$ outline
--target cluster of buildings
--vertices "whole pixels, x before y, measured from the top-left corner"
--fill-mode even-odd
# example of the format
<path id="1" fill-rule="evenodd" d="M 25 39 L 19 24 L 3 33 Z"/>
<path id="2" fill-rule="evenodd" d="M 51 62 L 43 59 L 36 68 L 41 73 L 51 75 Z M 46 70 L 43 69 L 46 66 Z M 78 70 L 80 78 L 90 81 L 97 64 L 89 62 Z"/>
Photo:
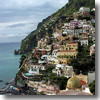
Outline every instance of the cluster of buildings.
<path id="1" fill-rule="evenodd" d="M 56 85 L 51 85 L 49 80 L 48 83 L 45 83 L 45 81 L 39 81 L 41 82 L 33 81 L 29 81 L 28 84 L 29 87 L 33 88 L 39 92 L 43 92 L 47 95 L 76 95 L 78 91 L 79 95 L 92 95 L 92 94 L 89 89 L 88 85 L 88 81 L 89 83 L 93 81 L 93 79 L 91 81 L 91 74 L 93 78 L 94 77 L 94 79 L 95 79 L 94 75 L 90 73 L 88 74 L 90 75 L 83 75 L 81 72 L 79 75 L 75 75 L 74 71 L 73 73 L 72 71 L 72 77 L 70 78 L 69 79 L 66 84 L 66 89 L 64 90 L 60 90 L 60 87 L 59 86 L 55 84 Z M 73 92 L 69 94 L 70 91 L 74 91 Z"/>
<path id="2" fill-rule="evenodd" d="M 93 22 L 95 25 L 95 19 L 89 20 L 87 21 L 86 19 L 80 20 L 77 19 L 77 16 L 81 16 L 85 17 L 90 15 L 90 8 L 82 7 L 79 10 L 79 12 L 75 12 L 73 15 L 74 19 L 69 21 L 70 22 L 66 21 L 61 27 L 62 28 L 56 28 L 55 32 L 54 32 L 52 37 L 48 37 L 48 35 L 44 36 L 46 37 L 38 41 L 37 45 L 38 46 L 33 49 L 32 54 L 30 58 L 34 58 L 32 59 L 26 60 L 24 66 L 25 70 L 28 72 L 27 74 L 23 73 L 23 77 L 26 78 L 37 76 L 41 76 L 40 71 L 41 70 L 46 70 L 48 67 L 48 65 L 53 65 L 54 67 L 54 68 L 51 73 L 55 73 L 58 77 L 63 77 L 70 78 L 66 84 L 66 90 L 62 91 L 60 90 L 59 86 L 55 85 L 50 85 L 50 82 L 46 83 L 42 81 L 41 82 L 33 81 L 28 81 L 28 83 L 27 83 L 29 87 L 36 88 L 38 92 L 43 91 L 46 93 L 44 94 L 52 94 L 56 95 L 56 94 L 71 90 L 73 90 L 87 92 L 90 96 L 91 94 L 88 87 L 88 75 L 81 75 L 83 74 L 78 75 L 72 74 L 73 70 L 73 66 L 69 66 L 70 62 L 70 61 L 72 58 L 77 59 L 77 57 L 79 46 L 81 46 L 85 47 L 89 46 L 89 40 L 93 41 L 94 44 L 90 46 L 90 55 L 91 57 L 94 52 L 95 54 L 95 27 L 92 26 Z M 51 39 L 53 43 L 49 44 L 49 43 Z M 66 20 L 68 19 L 67 17 Z M 94 10 L 93 8 L 92 10 Z"/>

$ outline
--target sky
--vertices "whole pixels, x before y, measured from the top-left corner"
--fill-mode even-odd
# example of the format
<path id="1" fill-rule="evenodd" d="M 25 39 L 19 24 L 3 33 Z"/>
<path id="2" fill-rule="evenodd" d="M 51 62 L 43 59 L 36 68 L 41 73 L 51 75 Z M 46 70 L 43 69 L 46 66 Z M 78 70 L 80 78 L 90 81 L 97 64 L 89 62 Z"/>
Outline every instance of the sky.
<path id="1" fill-rule="evenodd" d="M 42 21 L 44 19 L 52 14 L 65 5 L 68 1 L 69 0 L 0 0 L 0 43 L 15 42 L 21 42 L 21 40 L 25 38 L 29 33 L 37 28 L 38 23 Z"/>

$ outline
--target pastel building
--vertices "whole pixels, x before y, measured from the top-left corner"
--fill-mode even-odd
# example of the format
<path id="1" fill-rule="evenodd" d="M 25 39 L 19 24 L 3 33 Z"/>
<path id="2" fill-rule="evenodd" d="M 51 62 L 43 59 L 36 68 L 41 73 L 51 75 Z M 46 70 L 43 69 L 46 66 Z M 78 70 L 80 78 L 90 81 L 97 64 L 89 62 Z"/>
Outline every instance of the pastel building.
<path id="1" fill-rule="evenodd" d="M 69 29 L 74 30 L 77 26 L 78 28 L 78 20 L 74 20 L 70 21 L 70 24 Z"/>
<path id="2" fill-rule="evenodd" d="M 30 81 L 29 80 L 28 86 L 34 88 L 39 92 L 44 92 L 44 94 L 49 95 L 57 95 L 55 94 L 59 93 L 60 88 L 58 87 L 60 86 L 55 85 L 45 84 L 44 82 Z"/>
<path id="3" fill-rule="evenodd" d="M 60 45 L 61 44 L 53 44 L 52 47 L 53 45 L 53 49 L 59 49 Z"/>
<path id="4" fill-rule="evenodd" d="M 46 54 L 46 51 L 43 49 L 36 48 L 34 53 L 34 57 L 37 57 L 35 58 L 40 59 L 41 56 Z"/>
<path id="5" fill-rule="evenodd" d="M 55 94 L 59 93 L 60 88 L 58 87 L 60 86 L 55 85 L 51 85 L 41 84 L 41 86 L 39 90 L 44 92 L 45 94 L 50 95 L 57 95 Z"/>

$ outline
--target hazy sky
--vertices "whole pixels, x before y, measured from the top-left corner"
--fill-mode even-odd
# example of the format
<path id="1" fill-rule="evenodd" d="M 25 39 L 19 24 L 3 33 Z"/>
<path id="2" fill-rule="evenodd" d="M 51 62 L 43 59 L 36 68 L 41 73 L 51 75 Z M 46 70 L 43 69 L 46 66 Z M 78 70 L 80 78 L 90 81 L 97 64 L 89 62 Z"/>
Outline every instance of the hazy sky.
<path id="1" fill-rule="evenodd" d="M 3 42 L 19 42 L 24 38 L 32 31 L 35 29 L 36 29 L 38 23 L 42 21 L 45 18 L 55 12 L 60 8 L 65 5 L 68 1 L 69 0 L 0 0 L 0 43 Z"/>

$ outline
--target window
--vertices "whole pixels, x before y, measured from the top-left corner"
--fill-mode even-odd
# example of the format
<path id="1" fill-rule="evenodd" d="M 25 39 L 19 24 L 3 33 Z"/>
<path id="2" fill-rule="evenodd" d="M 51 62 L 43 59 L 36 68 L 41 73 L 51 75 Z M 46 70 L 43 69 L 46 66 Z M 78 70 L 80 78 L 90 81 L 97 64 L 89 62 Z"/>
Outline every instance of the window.
<path id="1" fill-rule="evenodd" d="M 77 45 L 73 45 L 73 47 L 77 47 Z"/>
<path id="2" fill-rule="evenodd" d="M 71 48 L 68 49 L 71 50 Z"/>
<path id="3" fill-rule="evenodd" d="M 67 47 L 71 47 L 71 45 L 67 45 Z"/>

